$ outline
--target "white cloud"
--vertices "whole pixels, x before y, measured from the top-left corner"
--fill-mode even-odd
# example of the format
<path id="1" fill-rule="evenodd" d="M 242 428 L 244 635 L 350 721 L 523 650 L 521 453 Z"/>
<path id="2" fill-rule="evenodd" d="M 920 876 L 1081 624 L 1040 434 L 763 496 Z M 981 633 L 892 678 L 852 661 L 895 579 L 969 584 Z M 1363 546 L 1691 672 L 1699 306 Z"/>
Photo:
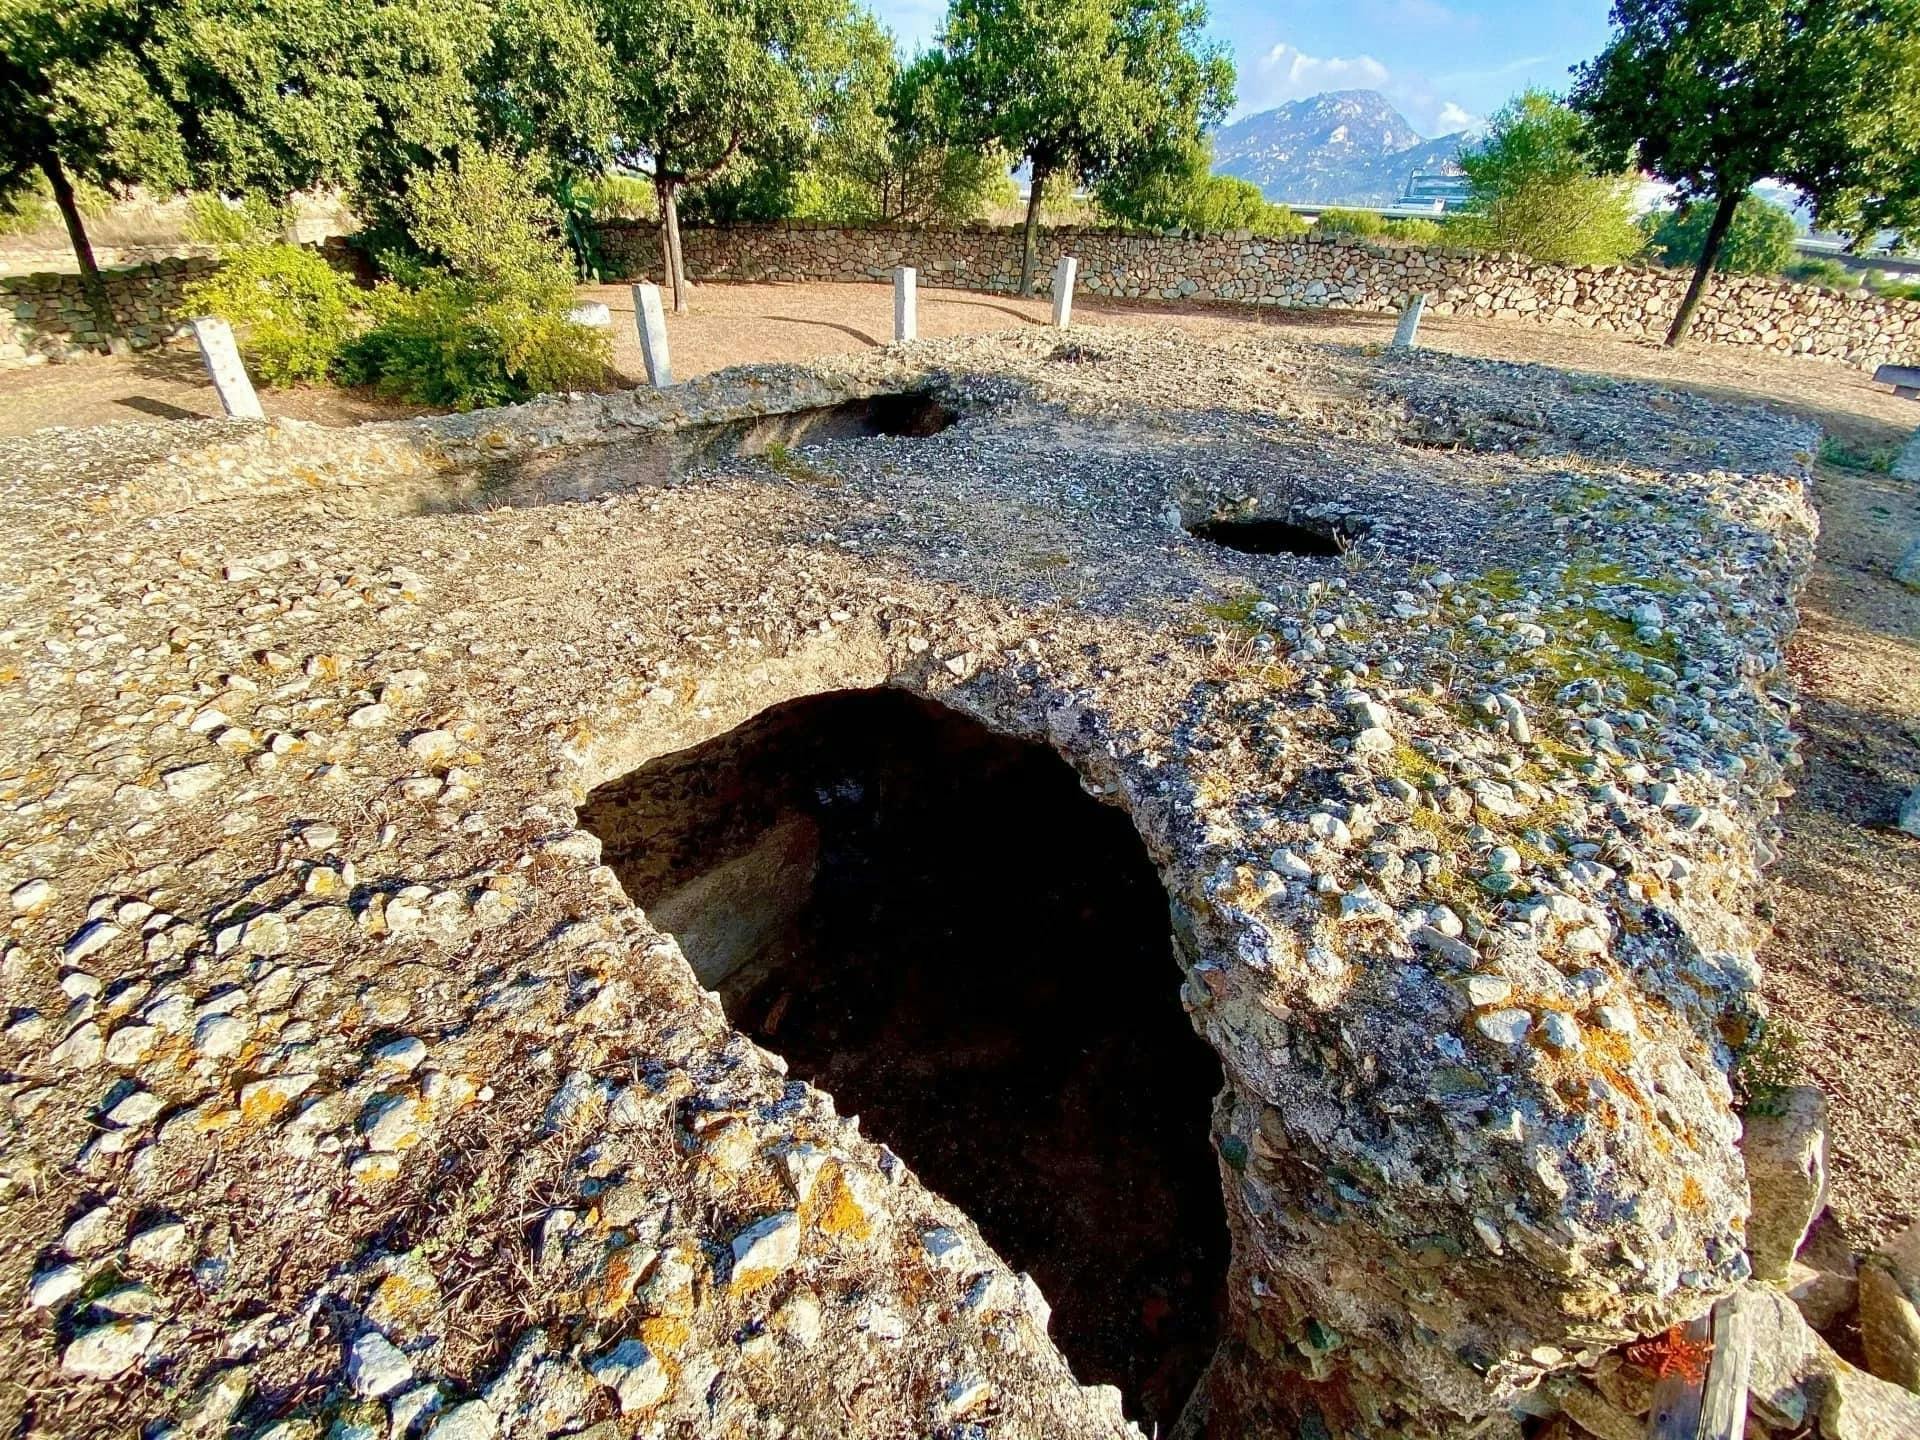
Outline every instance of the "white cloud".
<path id="1" fill-rule="evenodd" d="M 1273 46 L 1256 64 L 1251 75 L 1244 78 L 1243 106 L 1257 110 L 1329 90 L 1356 89 L 1381 89 L 1389 82 L 1390 73 L 1384 64 L 1366 54 L 1350 57 L 1318 57 L 1307 55 L 1295 47 L 1284 43 Z"/>
<path id="2" fill-rule="evenodd" d="M 1482 119 L 1452 101 L 1446 101 L 1440 106 L 1433 123 L 1437 134 L 1448 134 L 1471 129 L 1478 125 Z"/>

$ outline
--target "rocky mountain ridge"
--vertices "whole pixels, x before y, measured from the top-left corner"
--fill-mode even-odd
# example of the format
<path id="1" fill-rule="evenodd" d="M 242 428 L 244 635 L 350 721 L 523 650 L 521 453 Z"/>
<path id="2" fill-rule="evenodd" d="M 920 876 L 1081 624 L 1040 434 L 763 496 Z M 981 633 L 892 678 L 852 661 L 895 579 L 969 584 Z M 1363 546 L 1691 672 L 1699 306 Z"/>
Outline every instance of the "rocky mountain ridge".
<path id="1" fill-rule="evenodd" d="M 1408 176 L 1418 170 L 1457 170 L 1456 158 L 1463 133 L 1424 140 L 1386 98 L 1371 90 L 1325 92 L 1248 116 L 1222 129 L 1215 138 L 1215 171 L 1253 181 L 1271 201 L 1383 206 L 1400 197 Z"/>

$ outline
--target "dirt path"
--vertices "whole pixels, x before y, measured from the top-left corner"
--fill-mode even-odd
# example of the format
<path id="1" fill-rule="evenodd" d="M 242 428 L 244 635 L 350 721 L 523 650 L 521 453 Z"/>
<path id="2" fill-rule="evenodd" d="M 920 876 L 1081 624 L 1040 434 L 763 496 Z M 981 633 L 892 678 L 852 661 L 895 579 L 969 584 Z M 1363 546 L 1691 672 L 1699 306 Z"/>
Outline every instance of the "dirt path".
<path id="1" fill-rule="evenodd" d="M 1920 842 L 1892 828 L 1900 799 L 1920 780 L 1920 598 L 1887 577 L 1920 516 L 1915 487 L 1881 475 L 1821 465 L 1819 504 L 1823 526 L 1818 559 L 1803 607 L 1803 627 L 1788 657 L 1802 695 L 1806 769 L 1787 810 L 1784 855 L 1773 873 L 1776 935 L 1762 953 L 1772 1011 L 1801 1037 L 1808 1070 L 1832 1100 L 1831 1162 L 1836 1213 L 1859 1248 L 1914 1219 L 1920 1210 Z"/>

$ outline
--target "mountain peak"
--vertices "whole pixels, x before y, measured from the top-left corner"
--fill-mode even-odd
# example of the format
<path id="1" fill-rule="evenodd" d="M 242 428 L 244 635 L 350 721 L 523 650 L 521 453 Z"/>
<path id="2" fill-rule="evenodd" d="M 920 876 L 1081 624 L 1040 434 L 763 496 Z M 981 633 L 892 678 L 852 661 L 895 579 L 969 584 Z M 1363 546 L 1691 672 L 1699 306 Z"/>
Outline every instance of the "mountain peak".
<path id="1" fill-rule="evenodd" d="M 1384 205 L 1398 198 L 1414 170 L 1454 169 L 1461 135 L 1424 140 L 1384 96 L 1368 89 L 1322 92 L 1245 117 L 1222 129 L 1215 138 L 1215 171 L 1251 180 L 1272 200 L 1324 204 Z"/>

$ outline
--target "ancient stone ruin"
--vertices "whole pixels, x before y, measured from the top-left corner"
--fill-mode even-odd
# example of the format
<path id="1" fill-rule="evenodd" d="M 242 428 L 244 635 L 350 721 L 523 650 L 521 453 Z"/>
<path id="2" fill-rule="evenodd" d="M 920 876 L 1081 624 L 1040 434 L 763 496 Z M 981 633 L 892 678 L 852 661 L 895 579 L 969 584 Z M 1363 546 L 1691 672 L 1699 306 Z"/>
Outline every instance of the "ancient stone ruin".
<path id="1" fill-rule="evenodd" d="M 0 875 L 11 898 L 4 1280 L 29 1301 L 5 1322 L 10 1425 L 37 1433 L 320 1436 L 1518 1436 L 1548 1421 L 1638 1427 L 1620 1349 L 1748 1290 L 1756 1250 L 1732 1073 L 1755 1025 L 1755 898 L 1792 741 L 1777 672 L 1812 545 L 1809 426 L 1656 388 L 1443 356 L 1111 330 L 921 342 L 811 368 L 748 368 L 654 391 L 352 430 L 167 423 L 6 443 Z M 1763 1372 L 1772 1413 L 1820 1413 L 1872 1377 L 1803 1365 Z"/>

